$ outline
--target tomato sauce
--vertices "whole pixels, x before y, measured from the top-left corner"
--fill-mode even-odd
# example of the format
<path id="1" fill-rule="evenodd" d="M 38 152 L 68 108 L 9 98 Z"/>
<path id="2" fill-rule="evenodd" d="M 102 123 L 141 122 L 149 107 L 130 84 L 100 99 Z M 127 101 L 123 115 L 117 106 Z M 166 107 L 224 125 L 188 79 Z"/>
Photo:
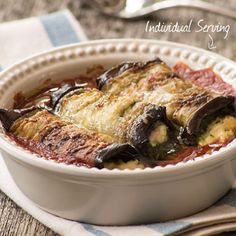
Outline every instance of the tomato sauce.
<path id="1" fill-rule="evenodd" d="M 157 162 L 157 165 L 160 166 L 165 166 L 171 164 L 176 164 L 179 162 L 186 162 L 189 160 L 193 160 L 197 157 L 201 156 L 205 154 L 210 154 L 214 151 L 216 151 L 220 149 L 222 147 L 228 145 L 226 144 L 215 144 L 211 145 L 207 145 L 202 147 L 186 147 L 181 150 L 181 151 L 169 156 L 167 156 L 166 160 L 161 160 Z"/>
<path id="2" fill-rule="evenodd" d="M 50 102 L 50 97 L 52 92 L 54 92 L 60 88 L 64 85 L 68 84 L 69 85 L 76 86 L 80 86 L 78 85 L 94 88 L 96 87 L 96 78 L 94 77 L 82 76 L 76 77 L 78 78 L 64 80 L 59 83 L 52 83 L 48 85 L 42 85 L 42 88 L 35 90 L 29 94 L 24 94 L 21 92 L 17 93 L 14 97 L 14 101 L 13 108 L 15 109 L 19 109 L 28 107 L 36 105 L 41 102 L 45 103 L 46 104 Z M 45 83 L 47 84 L 51 82 L 47 80 Z"/>

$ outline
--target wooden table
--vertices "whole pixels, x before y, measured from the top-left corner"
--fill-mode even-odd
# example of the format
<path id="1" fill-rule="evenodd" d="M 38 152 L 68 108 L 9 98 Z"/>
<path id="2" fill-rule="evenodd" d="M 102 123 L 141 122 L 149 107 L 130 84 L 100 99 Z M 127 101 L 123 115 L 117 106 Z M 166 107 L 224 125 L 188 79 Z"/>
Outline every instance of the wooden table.
<path id="1" fill-rule="evenodd" d="M 153 24 L 160 22 L 167 24 L 178 22 L 181 24 L 186 24 L 192 19 L 194 24 L 202 19 L 205 24 L 210 25 L 210 24 L 217 25 L 219 22 L 223 25 L 230 25 L 231 27 L 228 37 L 224 39 L 225 33 L 211 33 L 216 48 L 211 50 L 232 59 L 236 61 L 236 21 L 216 15 L 193 9 L 170 9 L 154 14 L 153 16 L 133 21 L 125 21 L 104 16 L 87 6 L 80 6 L 80 0 L 56 0 L 52 1 L 48 0 L 26 0 L 14 0 L 0 1 L 0 2 L 0 18 L 1 22 L 19 19 L 27 17 L 40 15 L 66 8 L 69 8 L 80 22 L 83 27 L 89 39 L 116 38 L 127 38 L 131 37 L 138 38 L 148 38 L 174 41 L 196 46 L 207 49 L 210 39 L 207 32 L 193 32 L 197 29 L 195 27 L 191 33 L 153 33 L 145 32 L 145 27 L 148 20 Z M 0 236 L 31 235 L 37 236 L 42 235 L 57 235 L 25 212 L 7 197 L 4 193 L 0 192 Z M 234 0 L 209 0 L 224 7 L 236 8 Z"/>

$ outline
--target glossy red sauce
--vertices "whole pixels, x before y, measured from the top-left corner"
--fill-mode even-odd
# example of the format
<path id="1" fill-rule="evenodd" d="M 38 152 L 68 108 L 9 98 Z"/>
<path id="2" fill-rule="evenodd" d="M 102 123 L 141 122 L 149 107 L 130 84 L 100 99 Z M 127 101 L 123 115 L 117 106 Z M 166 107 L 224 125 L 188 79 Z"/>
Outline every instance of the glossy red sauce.
<path id="1" fill-rule="evenodd" d="M 203 88 L 219 93 L 223 95 L 229 95 L 236 96 L 236 89 L 231 85 L 225 82 L 219 75 L 214 72 L 212 68 L 207 68 L 198 70 L 194 70 L 192 69 L 187 65 L 181 62 L 178 62 L 173 68 L 174 73 L 175 73 L 185 80 L 189 81 L 194 84 Z"/>
<path id="2" fill-rule="evenodd" d="M 224 143 L 226 144 L 216 144 L 208 145 L 201 147 L 186 147 L 181 151 L 167 157 L 166 160 L 161 160 L 157 162 L 157 165 L 161 166 L 165 166 L 169 164 L 176 164 L 181 161 L 186 162 L 189 160 L 193 160 L 197 157 L 201 156 L 205 154 L 210 154 L 213 152 L 218 150 L 222 147 L 226 146 L 229 143 Z"/>
<path id="3" fill-rule="evenodd" d="M 30 94 L 24 94 L 21 92 L 17 93 L 14 97 L 14 102 L 13 107 L 14 109 L 18 109 L 32 106 L 36 104 L 37 102 L 41 100 L 45 100 L 45 103 L 49 102 L 51 92 L 55 91 L 64 85 L 68 84 L 76 86 L 85 84 L 84 85 L 91 88 L 95 88 L 96 86 L 96 77 L 92 77 L 84 76 L 85 75 L 72 79 L 70 79 L 64 80 L 59 83 L 53 83 L 49 80 L 45 81 L 45 84 L 40 88 L 34 91 Z"/>
<path id="4" fill-rule="evenodd" d="M 94 167 L 94 163 L 88 163 L 84 162 L 84 164 L 80 159 L 79 163 L 76 159 L 71 159 L 66 156 L 62 155 L 61 155 L 46 148 L 45 147 L 41 142 L 33 141 L 35 140 L 28 139 L 21 137 L 16 136 L 10 133 L 8 133 L 8 136 L 13 140 L 20 146 L 25 149 L 37 154 L 42 157 L 43 157 L 48 160 L 53 160 L 59 163 L 72 164 L 78 166 L 84 166 L 89 168 Z"/>

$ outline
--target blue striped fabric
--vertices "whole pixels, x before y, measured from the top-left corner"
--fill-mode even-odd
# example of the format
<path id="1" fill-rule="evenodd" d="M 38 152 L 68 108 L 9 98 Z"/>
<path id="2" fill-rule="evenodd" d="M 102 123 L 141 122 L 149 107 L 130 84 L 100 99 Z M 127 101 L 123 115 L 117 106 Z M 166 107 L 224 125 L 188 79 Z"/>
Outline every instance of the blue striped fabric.
<path id="1" fill-rule="evenodd" d="M 111 235 L 99 229 L 97 229 L 93 226 L 89 224 L 82 223 L 83 227 L 89 232 L 97 236 L 111 236 Z"/>
<path id="2" fill-rule="evenodd" d="M 147 227 L 155 231 L 164 235 L 170 235 L 183 231 L 185 229 L 189 228 L 191 225 L 191 223 L 182 221 L 171 221 L 169 222 L 163 223 L 159 223 L 146 225 L 146 227 Z"/>
<path id="3" fill-rule="evenodd" d="M 52 14 L 43 16 L 39 18 L 44 28 L 47 33 L 50 40 L 53 46 L 60 46 L 66 44 L 75 43 L 80 41 L 75 32 L 68 19 L 64 13 L 62 12 L 58 12 Z"/>

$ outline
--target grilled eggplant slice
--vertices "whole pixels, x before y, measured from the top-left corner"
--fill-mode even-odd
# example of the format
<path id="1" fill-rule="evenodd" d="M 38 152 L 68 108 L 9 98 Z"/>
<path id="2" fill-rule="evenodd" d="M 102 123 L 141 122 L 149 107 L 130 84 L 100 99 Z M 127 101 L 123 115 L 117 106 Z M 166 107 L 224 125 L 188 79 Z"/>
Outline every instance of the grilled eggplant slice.
<path id="1" fill-rule="evenodd" d="M 29 108 L 11 110 L 1 109 L 0 107 L 0 120 L 4 129 L 7 130 L 9 130 L 13 122 L 25 114 L 29 113 L 31 111 L 35 110 L 34 106 Z"/>
<path id="2" fill-rule="evenodd" d="M 117 143 L 113 141 L 111 137 L 90 131 L 84 128 L 80 128 L 73 124 L 62 120 L 58 117 L 45 110 L 31 109 L 26 112 L 26 110 L 8 110 L 0 109 L 0 118 L 4 127 L 6 128 L 10 136 L 23 146 L 43 156 L 48 159 L 52 159 L 58 162 L 62 162 L 68 164 L 74 164 L 79 166 L 83 165 L 89 167 L 94 167 L 103 168 L 106 162 L 119 160 L 120 161 L 129 161 L 138 158 L 138 153 L 133 147 L 126 143 Z"/>
<path id="3" fill-rule="evenodd" d="M 101 75 L 96 79 L 97 84 L 99 89 L 102 90 L 105 85 L 106 87 L 106 85 L 110 79 L 114 80 L 114 78 L 118 77 L 127 71 L 137 72 L 141 73 L 140 76 L 142 76 L 142 71 L 145 73 L 143 70 L 145 70 L 148 68 L 152 68 L 153 66 L 153 64 L 157 64 L 158 63 L 161 67 L 163 62 L 158 58 L 157 58 L 154 60 L 143 63 L 144 62 L 128 62 L 122 63 L 110 69 Z M 165 72 L 169 77 L 169 72 L 168 67 L 167 70 Z M 129 85 L 129 81 L 124 81 L 127 82 Z M 171 73 L 170 76 L 172 73 L 171 71 Z"/>
<path id="4" fill-rule="evenodd" d="M 144 112 L 135 119 L 129 131 L 129 142 L 137 148 L 143 156 L 148 154 L 150 161 L 149 161 L 152 165 L 156 165 L 156 160 L 165 160 L 166 156 L 176 152 L 180 150 L 180 146 L 176 138 L 176 130 L 172 123 L 167 119 L 166 114 L 166 108 L 160 106 L 150 105 L 145 108 Z"/>
<path id="5" fill-rule="evenodd" d="M 142 100 L 147 103 L 151 103 L 160 106 L 165 106 L 167 111 L 167 117 L 172 121 L 182 127 L 180 135 L 180 140 L 187 145 L 197 145 L 197 136 L 200 130 L 201 124 L 205 117 L 209 116 L 213 116 L 219 111 L 233 104 L 234 98 L 229 95 L 221 95 L 213 91 L 209 91 L 182 79 L 174 74 L 171 69 L 159 59 L 143 63 L 128 63 L 128 66 L 120 65 L 106 72 L 97 79 L 98 87 L 105 93 L 120 96 L 128 96 Z"/>
<path id="6" fill-rule="evenodd" d="M 170 134 L 177 134 L 173 131 L 176 130 L 166 116 L 166 108 L 146 103 L 128 97 L 111 95 L 107 95 L 96 89 L 87 89 L 81 88 L 67 94 L 57 103 L 56 110 L 57 115 L 76 124 L 81 127 L 85 127 L 96 132 L 111 136 L 115 141 L 123 143 L 128 142 L 140 151 L 144 155 L 145 155 L 148 162 L 153 164 L 156 160 L 164 158 L 170 150 L 167 149 L 171 147 L 171 151 L 176 151 L 178 146 L 177 141 L 173 142 L 174 138 Z"/>

